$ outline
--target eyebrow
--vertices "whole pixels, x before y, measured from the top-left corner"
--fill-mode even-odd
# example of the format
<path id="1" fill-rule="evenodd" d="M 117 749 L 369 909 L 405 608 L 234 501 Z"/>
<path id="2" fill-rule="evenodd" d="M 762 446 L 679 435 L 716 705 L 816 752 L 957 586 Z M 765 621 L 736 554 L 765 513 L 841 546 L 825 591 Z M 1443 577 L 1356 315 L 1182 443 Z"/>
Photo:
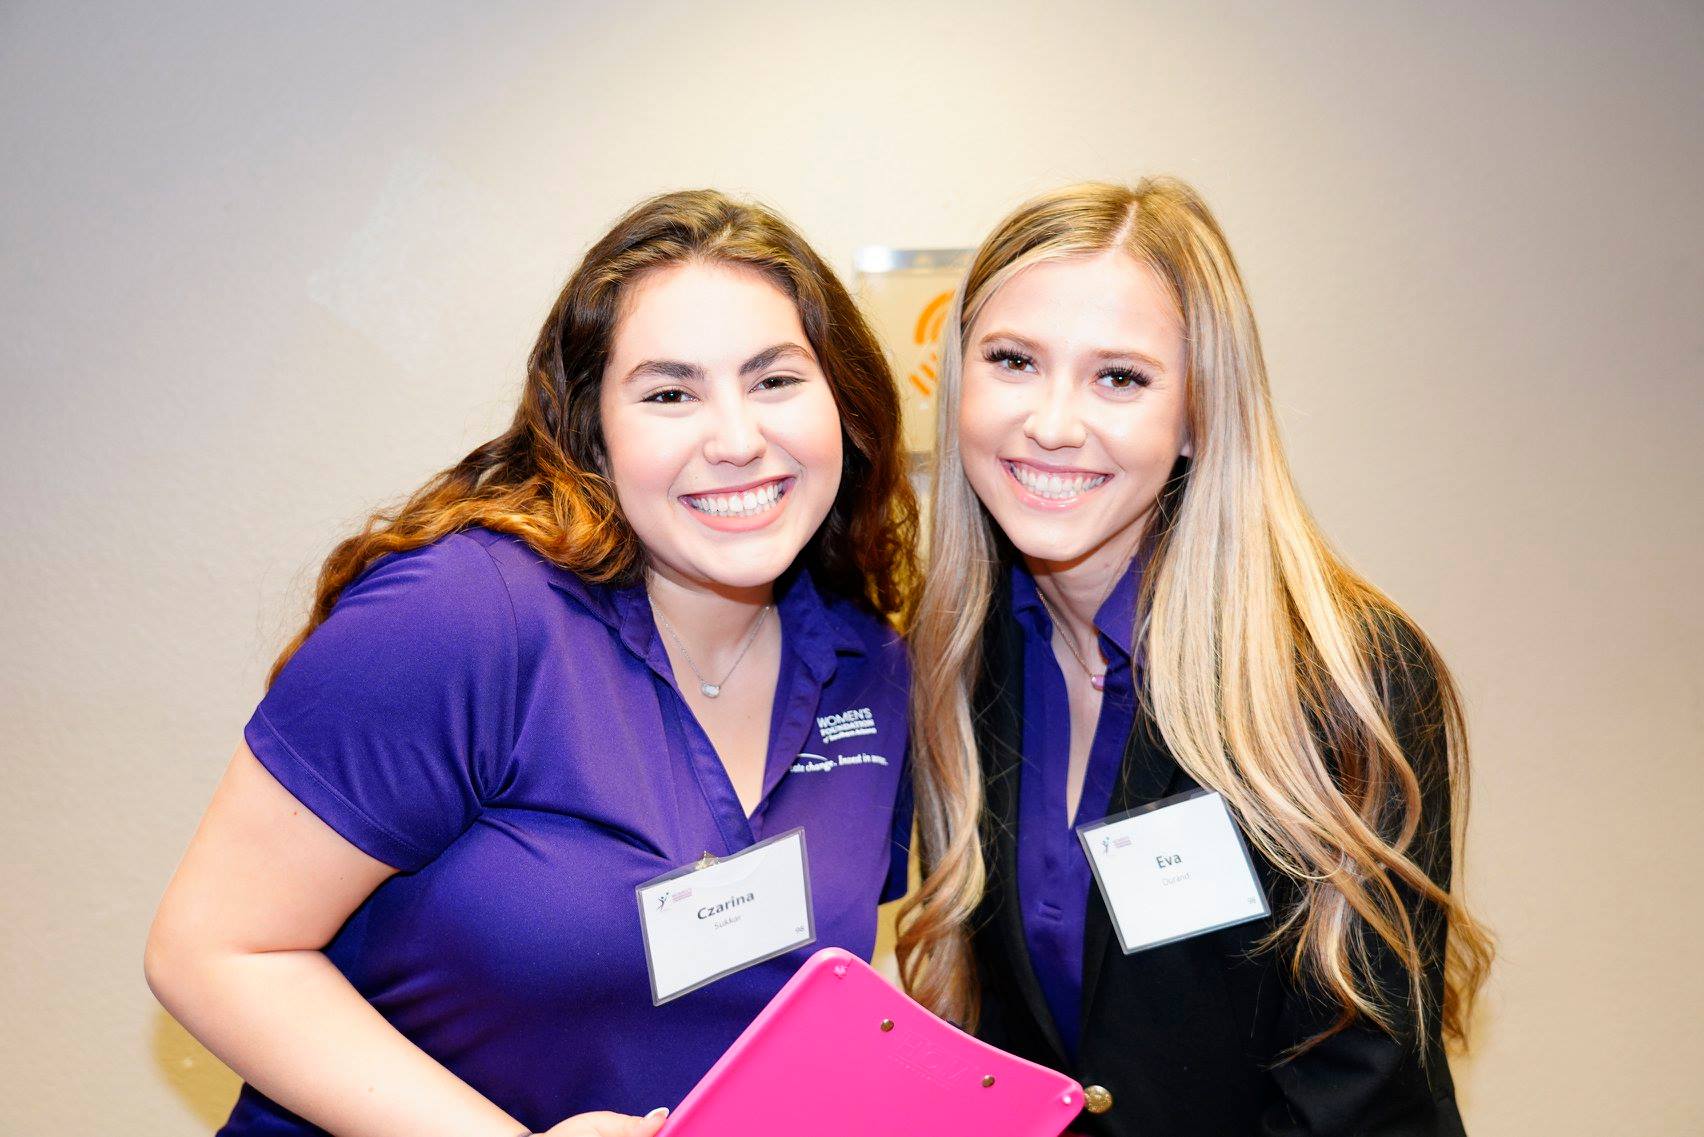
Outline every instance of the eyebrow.
<path id="1" fill-rule="evenodd" d="M 698 364 L 673 360 L 644 360 L 629 371 L 620 382 L 625 384 L 645 376 L 654 376 L 683 381 L 702 380 L 705 376 L 705 370 Z M 743 377 L 766 369 L 783 357 L 796 356 L 807 361 L 814 361 L 812 354 L 802 346 L 793 342 L 783 342 L 769 347 L 752 356 L 740 365 L 738 373 Z"/>
<path id="2" fill-rule="evenodd" d="M 1166 367 L 1161 361 L 1145 353 L 1131 349 L 1121 349 L 1103 348 L 1092 353 L 1098 360 L 1129 360 L 1139 362 L 1158 372 L 1166 372 Z M 1014 332 L 996 329 L 977 338 L 979 347 L 993 340 L 1007 340 L 1016 344 L 1026 352 L 1033 355 L 1045 354 L 1040 344 Z"/>
<path id="3" fill-rule="evenodd" d="M 740 376 L 748 376 L 756 372 L 766 369 L 783 357 L 797 356 L 807 361 L 813 361 L 812 354 L 802 346 L 792 342 L 784 342 L 770 347 L 748 359 L 739 369 Z"/>

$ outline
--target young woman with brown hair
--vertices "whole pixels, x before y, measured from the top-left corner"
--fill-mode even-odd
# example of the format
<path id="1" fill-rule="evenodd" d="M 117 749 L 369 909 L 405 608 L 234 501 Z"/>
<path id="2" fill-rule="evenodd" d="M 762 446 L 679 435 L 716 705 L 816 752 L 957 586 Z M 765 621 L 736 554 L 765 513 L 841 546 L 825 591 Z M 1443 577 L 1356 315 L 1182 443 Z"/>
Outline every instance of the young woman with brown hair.
<path id="1" fill-rule="evenodd" d="M 1442 1038 L 1459 1034 L 1489 962 L 1489 942 L 1451 889 L 1452 854 L 1465 813 L 1467 755 L 1456 691 L 1439 656 L 1409 618 L 1331 550 L 1301 501 L 1282 452 L 1252 311 L 1224 235 L 1200 197 L 1176 180 L 1152 179 L 1133 187 L 1082 184 L 1039 197 L 1010 214 L 979 247 L 947 321 L 928 570 L 914 627 L 914 749 L 924 884 L 901 914 L 901 971 L 916 997 L 1004 1048 L 1071 1073 L 1088 1087 L 1084 1133 L 1139 1136 L 1460 1134 Z M 1120 863 L 1113 854 L 1163 832 L 1178 841 Z M 1111 817 L 1113 829 L 1088 842 L 1075 831 Z"/>
<path id="2" fill-rule="evenodd" d="M 324 567 L 308 624 L 285 653 L 160 908 L 147 948 L 147 975 L 165 1006 L 248 1082 L 223 1133 L 514 1137 L 523 1127 L 561 1137 L 645 1137 L 662 1123 L 629 1115 L 679 1101 L 812 949 L 800 947 L 654 1007 L 635 886 L 710 853 L 723 857 L 803 826 L 817 941 L 871 954 L 877 901 L 902 893 L 910 816 L 904 793 L 905 655 L 890 625 L 911 570 L 915 507 L 898 450 L 898 398 L 880 348 L 832 271 L 770 211 L 708 191 L 669 194 L 638 205 L 586 254 L 543 325 L 514 425 L 336 548 Z M 858 763 L 800 761 L 852 747 Z"/>

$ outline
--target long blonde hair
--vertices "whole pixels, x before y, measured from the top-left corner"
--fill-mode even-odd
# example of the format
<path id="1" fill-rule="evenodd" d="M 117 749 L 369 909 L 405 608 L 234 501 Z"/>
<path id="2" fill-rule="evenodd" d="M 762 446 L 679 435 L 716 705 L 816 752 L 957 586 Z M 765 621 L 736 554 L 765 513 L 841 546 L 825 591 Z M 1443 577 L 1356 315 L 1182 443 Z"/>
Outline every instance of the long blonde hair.
<path id="1" fill-rule="evenodd" d="M 1406 704 L 1446 760 L 1456 832 L 1439 837 L 1458 850 L 1466 818 L 1467 748 L 1456 690 L 1436 651 L 1394 604 L 1337 557 L 1302 503 L 1282 451 L 1253 313 L 1224 235 L 1200 196 L 1177 179 L 1150 178 L 1131 188 L 1102 184 L 1075 185 L 1032 199 L 1001 222 L 977 251 L 946 320 L 932 499 L 931 557 L 913 627 L 913 751 L 923 885 L 901 910 L 899 961 L 908 990 L 940 1015 L 973 1026 L 978 1002 L 969 927 L 984 892 L 982 775 L 971 710 L 1000 555 L 990 517 L 964 476 L 957 430 L 965 340 L 985 302 L 1016 274 L 1037 263 L 1122 250 L 1170 285 L 1186 334 L 1189 433 L 1195 448 L 1186 473 L 1162 495 L 1161 528 L 1145 579 L 1137 631 L 1146 637 L 1146 706 L 1172 756 L 1196 782 L 1223 795 L 1255 847 L 1299 888 L 1265 946 L 1286 949 L 1294 976 L 1339 1007 L 1336 1030 L 1362 1017 L 1395 1034 L 1404 1020 L 1423 1032 L 1437 1013 L 1446 1035 L 1457 1040 L 1491 959 L 1491 943 L 1445 880 L 1435 883 L 1415 858 L 1422 832 L 1423 776 L 1399 742 L 1394 707 Z M 1447 920 L 1446 981 L 1441 1007 L 1428 1007 L 1423 920 Z M 1407 1015 L 1401 1015 L 1372 973 L 1369 947 L 1385 944 L 1408 972 Z"/>

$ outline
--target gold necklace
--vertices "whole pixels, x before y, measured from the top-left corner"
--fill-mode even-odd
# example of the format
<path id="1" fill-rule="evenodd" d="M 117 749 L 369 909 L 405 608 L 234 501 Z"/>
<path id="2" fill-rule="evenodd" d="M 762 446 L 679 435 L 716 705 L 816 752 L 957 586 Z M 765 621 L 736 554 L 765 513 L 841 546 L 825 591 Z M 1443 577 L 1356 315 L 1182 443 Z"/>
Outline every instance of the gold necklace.
<path id="1" fill-rule="evenodd" d="M 1091 686 L 1097 691 L 1104 691 L 1106 678 L 1105 671 L 1097 673 L 1089 667 L 1085 659 L 1077 649 L 1065 623 L 1056 614 L 1047 600 L 1039 580 L 1035 580 L 1036 593 L 1054 626 L 1059 631 L 1070 653 L 1090 680 Z M 1122 568 L 1115 573 L 1096 605 L 1096 613 L 1103 606 L 1125 574 L 1130 571 L 1130 564 L 1136 554 L 1134 549 L 1131 556 L 1121 561 Z M 1099 641 L 1099 633 L 1091 621 L 1091 629 L 1095 629 L 1097 646 Z"/>
<path id="2" fill-rule="evenodd" d="M 1070 653 L 1088 677 L 1093 688 L 1097 691 L 1104 691 L 1106 677 L 1105 672 L 1097 673 L 1091 669 L 1075 645 L 1067 627 L 1052 609 L 1038 583 L 1036 589 L 1037 596 L 1066 645 Z"/>

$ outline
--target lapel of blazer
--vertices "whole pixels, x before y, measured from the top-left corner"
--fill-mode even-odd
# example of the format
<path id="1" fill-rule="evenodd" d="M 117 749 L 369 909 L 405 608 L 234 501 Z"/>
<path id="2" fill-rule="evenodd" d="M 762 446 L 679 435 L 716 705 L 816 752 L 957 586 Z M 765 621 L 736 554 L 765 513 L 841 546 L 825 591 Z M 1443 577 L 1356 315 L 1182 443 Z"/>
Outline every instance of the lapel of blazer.
<path id="1" fill-rule="evenodd" d="M 1135 724 L 1125 749 L 1119 778 L 1109 809 L 1109 815 L 1114 815 L 1184 791 L 1190 781 L 1160 741 L 1157 728 L 1140 702 Z M 1123 954 L 1112 934 L 1112 925 L 1098 884 L 1090 889 L 1085 920 L 1081 1023 L 1083 1027 L 1079 1050 L 1089 1037 L 1094 996 L 1105 960 L 1113 953 Z"/>
<path id="2" fill-rule="evenodd" d="M 1067 1064 L 1061 1037 L 1033 969 L 1024 932 L 1017 880 L 1018 795 L 1022 760 L 1024 675 L 1022 642 L 1011 613 L 1009 573 L 1001 566 L 995 587 L 989 618 L 985 625 L 977 732 L 981 741 L 986 794 L 986 819 L 991 832 L 985 835 L 985 846 L 991 849 L 988 887 L 996 897 L 996 926 L 1025 1004 L 1062 1068 Z"/>

